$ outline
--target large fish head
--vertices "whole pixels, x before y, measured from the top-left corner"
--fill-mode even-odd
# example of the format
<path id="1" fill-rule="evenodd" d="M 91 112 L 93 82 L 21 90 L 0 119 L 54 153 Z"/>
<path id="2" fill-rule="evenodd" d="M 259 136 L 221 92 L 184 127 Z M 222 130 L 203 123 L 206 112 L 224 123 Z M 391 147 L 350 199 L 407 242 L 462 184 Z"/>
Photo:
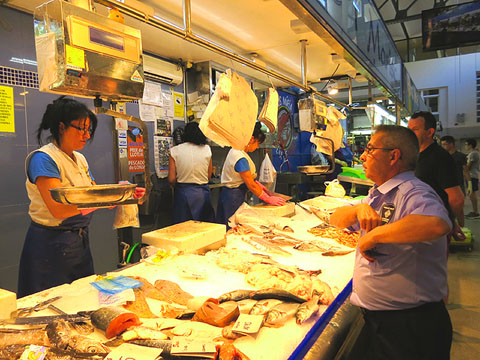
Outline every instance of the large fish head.
<path id="1" fill-rule="evenodd" d="M 98 341 L 89 338 L 85 336 L 79 335 L 73 335 L 69 344 L 70 348 L 77 352 L 83 353 L 98 354 L 106 354 L 110 352 L 110 349 Z"/>

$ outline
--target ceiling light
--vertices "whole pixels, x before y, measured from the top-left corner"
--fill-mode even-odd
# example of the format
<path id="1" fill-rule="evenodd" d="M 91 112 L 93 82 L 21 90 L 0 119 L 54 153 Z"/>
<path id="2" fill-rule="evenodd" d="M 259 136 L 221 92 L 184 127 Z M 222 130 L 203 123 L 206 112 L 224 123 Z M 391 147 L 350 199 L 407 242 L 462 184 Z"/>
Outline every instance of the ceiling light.
<path id="1" fill-rule="evenodd" d="M 329 95 L 336 95 L 338 92 L 339 91 L 336 83 L 332 83 L 327 86 L 327 90 Z"/>

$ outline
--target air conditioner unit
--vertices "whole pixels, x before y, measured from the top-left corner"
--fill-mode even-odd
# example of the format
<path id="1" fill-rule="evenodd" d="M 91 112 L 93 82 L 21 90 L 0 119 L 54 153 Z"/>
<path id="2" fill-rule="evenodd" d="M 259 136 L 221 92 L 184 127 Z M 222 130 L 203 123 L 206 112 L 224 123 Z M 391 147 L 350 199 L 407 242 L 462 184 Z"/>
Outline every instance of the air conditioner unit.
<path id="1" fill-rule="evenodd" d="M 183 79 L 183 71 L 181 66 L 167 61 L 163 60 L 144 54 L 143 57 L 143 66 L 144 74 L 145 78 L 154 81 L 156 81 L 172 85 L 178 85 L 182 83 Z"/>

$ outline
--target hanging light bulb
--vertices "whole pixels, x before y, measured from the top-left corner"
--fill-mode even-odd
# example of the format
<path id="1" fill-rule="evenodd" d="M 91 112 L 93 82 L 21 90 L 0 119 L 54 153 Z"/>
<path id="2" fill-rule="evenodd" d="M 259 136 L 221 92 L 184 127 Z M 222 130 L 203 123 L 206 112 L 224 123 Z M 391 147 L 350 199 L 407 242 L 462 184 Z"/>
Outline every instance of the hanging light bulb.
<path id="1" fill-rule="evenodd" d="M 338 87 L 336 82 L 331 82 L 327 87 L 328 94 L 332 96 L 338 94 Z"/>

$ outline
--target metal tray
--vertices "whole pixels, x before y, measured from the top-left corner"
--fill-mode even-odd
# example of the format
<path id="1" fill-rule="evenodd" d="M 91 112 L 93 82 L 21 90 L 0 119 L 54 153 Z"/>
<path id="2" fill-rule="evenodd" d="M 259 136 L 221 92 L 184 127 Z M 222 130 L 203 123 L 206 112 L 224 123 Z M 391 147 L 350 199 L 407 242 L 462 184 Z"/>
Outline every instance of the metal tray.
<path id="1" fill-rule="evenodd" d="M 329 171 L 330 167 L 329 165 L 308 165 L 306 166 L 298 166 L 297 169 L 300 172 L 304 173 L 308 175 L 315 175 L 327 173 Z"/>
<path id="2" fill-rule="evenodd" d="M 124 203 L 130 200 L 137 185 L 135 184 L 114 184 L 110 185 L 98 185 L 74 187 L 65 187 L 50 189 L 51 194 L 53 199 L 59 203 L 71 205 L 76 205 L 80 208 L 111 206 Z"/>

